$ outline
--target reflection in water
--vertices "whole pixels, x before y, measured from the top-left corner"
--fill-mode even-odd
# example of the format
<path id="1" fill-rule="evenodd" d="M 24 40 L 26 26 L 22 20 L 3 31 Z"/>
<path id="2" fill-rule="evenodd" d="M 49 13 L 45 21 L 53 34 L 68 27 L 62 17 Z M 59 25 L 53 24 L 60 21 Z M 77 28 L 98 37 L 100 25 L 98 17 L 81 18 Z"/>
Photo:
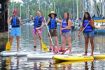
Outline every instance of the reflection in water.
<path id="1" fill-rule="evenodd" d="M 1 65 L 0 70 L 6 70 L 6 60 L 3 60 L 1 57 L 1 63 L 0 67 Z"/>
<path id="2" fill-rule="evenodd" d="M 53 64 L 52 64 L 52 62 L 48 61 L 48 62 L 40 62 L 39 61 L 34 63 L 34 70 L 46 70 L 47 69 L 47 70 L 54 70 L 54 67 L 52 67 Z M 52 69 L 53 68 L 53 69 Z"/>
<path id="3" fill-rule="evenodd" d="M 91 65 L 91 70 L 94 70 L 94 62 L 92 62 Z"/>
<path id="4" fill-rule="evenodd" d="M 17 56 L 17 62 L 16 69 L 19 69 L 19 58 Z"/>
<path id="5" fill-rule="evenodd" d="M 72 70 L 72 63 L 74 62 L 61 62 L 59 63 L 60 62 L 52 64 L 54 65 L 54 70 Z"/>
<path id="6" fill-rule="evenodd" d="M 94 62 L 91 62 L 91 66 L 90 69 L 89 68 L 88 62 L 85 62 L 85 70 L 95 70 L 94 69 Z"/>
<path id="7" fill-rule="evenodd" d="M 85 66 L 85 70 L 88 70 L 88 63 L 86 61 Z"/>
<path id="8" fill-rule="evenodd" d="M 0 70 L 10 70 L 11 68 L 11 57 L 6 57 L 8 58 L 1 58 L 1 65 Z"/>
<path id="9" fill-rule="evenodd" d="M 72 65 L 71 64 L 69 65 L 63 66 L 63 70 L 73 70 L 71 69 Z"/>
<path id="10" fill-rule="evenodd" d="M 37 63 L 34 63 L 34 70 L 38 70 L 38 68 Z"/>
<path id="11" fill-rule="evenodd" d="M 100 62 L 102 61 L 88 62 L 77 62 L 76 63 L 74 62 L 75 63 L 72 62 L 67 63 L 69 62 L 65 63 L 67 62 L 64 63 L 64 62 L 60 64 L 54 64 L 54 62 L 52 61 L 31 61 L 31 62 L 26 60 L 25 58 L 17 57 L 8 57 L 4 58 L 4 57 L 0 59 L 2 59 L 1 63 L 0 67 L 1 65 L 0 70 L 105 70 L 104 67 L 104 65 L 105 61 Z M 95 69 L 94 67 L 95 64 Z M 102 67 L 104 68 L 101 68 Z"/>
<path id="12" fill-rule="evenodd" d="M 61 64 L 57 64 L 53 65 L 55 66 L 55 69 L 53 70 L 76 70 L 74 69 L 79 70 L 95 70 L 94 67 L 94 62 L 79 62 L 81 63 L 77 62 L 78 63 L 72 62 L 67 62 L 69 63 L 65 62 L 65 64 L 63 61 L 63 65 L 61 62 Z M 79 67 L 79 65 L 80 65 L 80 66 Z"/>

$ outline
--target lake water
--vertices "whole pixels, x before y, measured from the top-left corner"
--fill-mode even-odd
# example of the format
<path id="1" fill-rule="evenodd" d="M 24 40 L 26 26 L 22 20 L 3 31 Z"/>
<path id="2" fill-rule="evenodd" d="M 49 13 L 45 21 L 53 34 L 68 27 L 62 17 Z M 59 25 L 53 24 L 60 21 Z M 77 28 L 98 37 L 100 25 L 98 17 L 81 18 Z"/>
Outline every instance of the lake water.
<path id="1" fill-rule="evenodd" d="M 46 60 L 38 61 L 32 60 L 34 61 L 27 60 L 27 57 L 0 57 L 0 70 L 105 70 L 105 61 L 103 60 L 96 61 L 92 62 L 82 62 L 72 63 L 70 62 L 62 64 L 55 64 L 53 60 Z M 22 32 L 21 37 L 21 49 L 24 50 L 29 51 L 33 51 L 33 41 L 32 30 L 33 26 L 31 26 L 28 24 L 24 24 L 21 29 L 22 29 L 21 34 Z M 79 40 L 78 36 L 77 38 L 78 31 L 72 31 L 72 35 L 71 33 L 72 39 L 72 53 L 83 53 L 84 51 L 84 39 L 82 34 Z M 98 34 L 100 33 L 96 33 L 95 40 L 94 39 L 95 43 L 95 52 L 98 53 L 105 53 L 105 36 L 103 35 Z M 43 30 L 43 39 L 46 44 L 49 45 L 48 34 L 48 33 L 46 29 L 46 27 L 44 27 Z M 16 42 L 15 39 L 13 45 L 12 50 L 16 50 Z M 59 32 L 59 26 L 58 28 L 59 44 L 61 44 L 61 40 Z M 39 41 L 38 39 L 37 41 L 37 46 L 38 50 L 40 48 Z M 91 51 L 90 48 L 90 46 L 88 51 L 90 52 Z"/>

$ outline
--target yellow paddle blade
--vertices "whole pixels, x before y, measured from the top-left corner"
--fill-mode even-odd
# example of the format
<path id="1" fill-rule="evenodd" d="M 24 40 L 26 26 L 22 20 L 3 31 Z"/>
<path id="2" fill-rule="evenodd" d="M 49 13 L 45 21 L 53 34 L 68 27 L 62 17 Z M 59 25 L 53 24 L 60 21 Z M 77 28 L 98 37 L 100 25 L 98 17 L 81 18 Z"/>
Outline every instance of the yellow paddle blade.
<path id="1" fill-rule="evenodd" d="M 49 50 L 45 43 L 41 40 L 42 50 L 43 51 L 48 52 Z"/>
<path id="2" fill-rule="evenodd" d="M 9 40 L 6 44 L 6 51 L 10 51 L 11 50 L 11 46 Z"/>

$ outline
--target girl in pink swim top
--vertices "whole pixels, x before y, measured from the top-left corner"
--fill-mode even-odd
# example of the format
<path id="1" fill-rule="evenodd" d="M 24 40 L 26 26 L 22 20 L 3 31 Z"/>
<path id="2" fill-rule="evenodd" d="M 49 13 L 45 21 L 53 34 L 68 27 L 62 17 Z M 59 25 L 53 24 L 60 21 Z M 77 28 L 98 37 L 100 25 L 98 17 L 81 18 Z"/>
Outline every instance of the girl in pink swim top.
<path id="1" fill-rule="evenodd" d="M 37 34 L 40 40 L 40 44 L 42 49 L 41 41 L 42 37 L 42 29 L 43 25 L 44 17 L 42 16 L 40 11 L 37 11 L 37 14 L 34 18 L 34 27 L 33 31 L 34 41 L 34 50 L 36 50 L 36 38 Z"/>

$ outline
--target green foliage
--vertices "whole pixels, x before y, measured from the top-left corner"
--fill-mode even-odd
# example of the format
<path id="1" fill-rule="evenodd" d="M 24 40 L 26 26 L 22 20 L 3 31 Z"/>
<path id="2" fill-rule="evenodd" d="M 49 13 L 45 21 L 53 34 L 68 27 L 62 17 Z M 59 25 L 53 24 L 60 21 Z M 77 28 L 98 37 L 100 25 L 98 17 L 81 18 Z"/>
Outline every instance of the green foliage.
<path id="1" fill-rule="evenodd" d="M 43 14 L 43 17 L 44 15 L 47 19 L 48 17 L 48 15 L 50 11 L 55 9 L 56 12 L 59 18 L 60 17 L 61 18 L 62 17 L 64 12 L 69 12 L 70 13 L 72 18 L 77 18 L 77 0 L 40 0 L 40 7 Z M 36 11 L 39 10 L 39 5 L 38 0 L 23 0 L 24 2 L 21 8 L 22 10 L 21 9 L 22 18 L 24 19 L 29 18 L 29 15 L 31 15 L 35 16 Z M 12 15 L 12 13 L 11 13 L 14 7 L 18 8 L 20 11 L 19 7 L 20 9 L 20 3 L 10 3 L 9 5 L 10 13 L 8 14 Z M 84 8 L 83 5 L 83 0 L 78 0 L 79 2 L 79 17 L 82 17 Z M 29 10 L 28 8 L 29 5 Z"/>

